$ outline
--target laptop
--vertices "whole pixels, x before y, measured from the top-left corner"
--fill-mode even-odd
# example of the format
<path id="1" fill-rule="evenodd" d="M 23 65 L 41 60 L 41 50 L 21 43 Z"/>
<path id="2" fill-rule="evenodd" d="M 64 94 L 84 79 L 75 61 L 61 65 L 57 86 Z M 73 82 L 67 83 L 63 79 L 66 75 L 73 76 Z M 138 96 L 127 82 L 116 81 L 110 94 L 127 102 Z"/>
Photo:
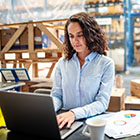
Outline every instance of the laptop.
<path id="1" fill-rule="evenodd" d="M 2 110 L 5 119 L 6 125 L 7 128 L 14 132 L 30 135 L 41 137 L 48 139 L 55 139 L 59 140 L 64 139 L 67 137 L 83 125 L 83 122 L 79 121 L 75 121 L 72 125 L 70 129 L 59 130 L 56 118 L 56 112 L 55 114 L 52 98 L 51 96 L 46 94 L 30 93 L 16 92 L 0 91 L 0 106 Z"/>

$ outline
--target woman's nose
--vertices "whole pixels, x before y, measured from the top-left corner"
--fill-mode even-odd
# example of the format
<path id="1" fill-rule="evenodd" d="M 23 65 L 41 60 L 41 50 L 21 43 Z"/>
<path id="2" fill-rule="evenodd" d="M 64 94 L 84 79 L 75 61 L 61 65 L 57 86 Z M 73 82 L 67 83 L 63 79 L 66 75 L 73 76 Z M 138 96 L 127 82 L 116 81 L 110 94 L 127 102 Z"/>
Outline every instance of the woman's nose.
<path id="1" fill-rule="evenodd" d="M 76 42 L 78 41 L 78 38 L 76 37 L 74 37 L 73 41 Z"/>

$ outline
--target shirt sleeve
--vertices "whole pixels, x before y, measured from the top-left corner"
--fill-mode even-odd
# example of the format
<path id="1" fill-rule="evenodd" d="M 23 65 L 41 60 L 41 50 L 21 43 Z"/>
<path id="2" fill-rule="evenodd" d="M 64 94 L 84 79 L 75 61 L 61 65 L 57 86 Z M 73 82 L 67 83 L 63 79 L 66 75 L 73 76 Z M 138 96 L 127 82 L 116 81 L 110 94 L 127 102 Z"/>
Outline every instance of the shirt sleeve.
<path id="1" fill-rule="evenodd" d="M 110 98 L 110 93 L 111 95 L 112 88 L 114 84 L 114 77 L 115 73 L 114 66 L 114 62 L 111 60 L 105 65 L 101 79 L 100 86 L 100 87 L 97 94 L 95 99 L 92 103 L 85 105 L 85 106 L 72 109 L 70 110 L 75 113 L 76 120 L 79 119 L 85 118 L 99 114 L 103 113 L 104 112 L 105 112 L 108 107 L 109 102 Z"/>
<path id="2" fill-rule="evenodd" d="M 62 81 L 61 83 L 62 79 L 62 78 L 61 74 L 59 61 L 58 61 L 55 68 L 54 77 L 53 87 L 51 91 L 51 95 L 53 100 L 55 111 L 57 111 L 61 108 L 62 104 Z"/>

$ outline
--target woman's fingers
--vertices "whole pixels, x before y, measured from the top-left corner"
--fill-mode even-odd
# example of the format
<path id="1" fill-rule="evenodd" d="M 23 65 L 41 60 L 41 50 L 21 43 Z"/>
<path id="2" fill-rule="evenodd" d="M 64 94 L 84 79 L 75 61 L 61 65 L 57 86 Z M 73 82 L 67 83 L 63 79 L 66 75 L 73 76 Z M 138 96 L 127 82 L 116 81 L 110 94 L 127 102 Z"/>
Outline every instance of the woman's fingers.
<path id="1" fill-rule="evenodd" d="M 62 123 L 64 119 L 62 115 L 62 118 L 59 114 L 57 117 L 57 121 L 58 125 Z"/>
<path id="2" fill-rule="evenodd" d="M 62 129 L 68 122 L 68 120 L 63 120 L 63 122 L 59 125 L 59 129 Z"/>
<path id="3" fill-rule="evenodd" d="M 70 128 L 73 122 L 73 121 L 70 120 L 67 125 L 67 128 Z"/>
<path id="4" fill-rule="evenodd" d="M 57 116 L 57 120 L 59 127 L 59 129 L 61 129 L 66 125 L 67 128 L 70 128 L 72 123 L 74 122 L 75 118 L 75 116 L 73 112 L 70 111 L 65 113 L 60 114 Z"/>

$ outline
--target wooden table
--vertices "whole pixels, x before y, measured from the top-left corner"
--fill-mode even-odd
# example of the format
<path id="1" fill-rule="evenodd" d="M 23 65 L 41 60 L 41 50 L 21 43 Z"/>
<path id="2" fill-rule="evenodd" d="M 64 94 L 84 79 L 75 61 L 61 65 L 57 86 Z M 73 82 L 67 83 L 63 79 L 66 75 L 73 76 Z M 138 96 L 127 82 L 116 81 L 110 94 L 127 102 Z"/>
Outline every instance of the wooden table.
<path id="1" fill-rule="evenodd" d="M 33 92 L 37 89 L 51 89 L 52 87 L 52 83 L 48 83 L 44 82 L 46 83 L 41 83 L 33 85 L 28 89 L 30 90 L 28 91 Z"/>
<path id="2" fill-rule="evenodd" d="M 23 86 L 21 87 L 21 91 L 26 92 L 34 92 L 34 90 L 40 88 L 44 88 L 51 89 L 53 85 L 53 80 L 50 78 L 44 78 L 46 79 L 42 78 L 35 78 L 29 81 L 26 81 L 25 86 Z"/>

